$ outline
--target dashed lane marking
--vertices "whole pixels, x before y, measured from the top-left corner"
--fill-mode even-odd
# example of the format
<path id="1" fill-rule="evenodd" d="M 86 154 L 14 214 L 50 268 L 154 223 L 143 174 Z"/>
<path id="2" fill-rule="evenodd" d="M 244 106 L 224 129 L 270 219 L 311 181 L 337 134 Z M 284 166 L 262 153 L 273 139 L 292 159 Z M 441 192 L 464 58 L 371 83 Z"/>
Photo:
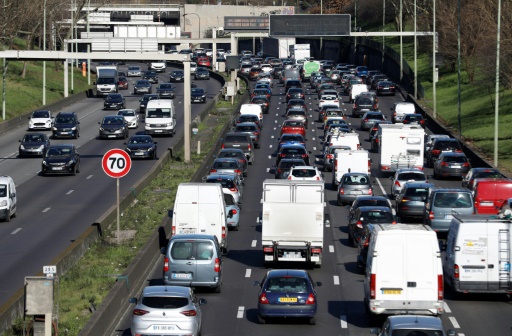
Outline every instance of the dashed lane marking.
<path id="1" fill-rule="evenodd" d="M 340 276 L 333 276 L 334 285 L 338 285 L 340 284 L 339 277 Z"/>
<path id="2" fill-rule="evenodd" d="M 245 277 L 248 278 L 252 277 L 251 276 L 251 269 L 246 269 Z"/>
<path id="3" fill-rule="evenodd" d="M 74 192 L 74 190 L 70 190 L 65 194 L 68 195 L 69 195 Z"/>
<path id="4" fill-rule="evenodd" d="M 449 319 L 451 322 L 454 328 L 458 329 L 459 327 L 460 329 L 460 326 L 457 321 L 455 317 L 449 317 Z"/>
<path id="5" fill-rule="evenodd" d="M 271 155 L 270 156 L 269 154 L 268 159 L 271 159 Z"/>
<path id="6" fill-rule="evenodd" d="M 340 324 L 342 329 L 344 329 L 348 328 L 347 318 L 346 315 L 340 315 Z"/>
<path id="7" fill-rule="evenodd" d="M 15 235 L 17 233 L 21 230 L 22 230 L 22 228 L 19 228 L 15 229 L 12 233 L 11 231 L 11 235 Z"/>
<path id="8" fill-rule="evenodd" d="M 270 170 L 270 168 L 267 168 L 266 171 L 268 174 Z"/>
<path id="9" fill-rule="evenodd" d="M 444 309 L 446 313 L 451 313 L 451 310 L 446 302 L 444 302 Z"/>
<path id="10" fill-rule="evenodd" d="M 52 208 L 50 207 L 47 208 L 42 211 L 44 213 L 50 210 Z"/>
<path id="11" fill-rule="evenodd" d="M 269 148 L 272 148 L 273 146 L 274 145 L 269 145 Z"/>
<path id="12" fill-rule="evenodd" d="M 257 243 L 257 240 L 253 240 L 251 244 L 251 247 L 256 247 Z M 260 220 L 256 221 L 259 222 L 259 221 Z"/>
<path id="13" fill-rule="evenodd" d="M 89 179 L 93 177 L 93 175 L 89 175 L 89 177 L 88 175 L 86 179 Z"/>
<path id="14" fill-rule="evenodd" d="M 237 317 L 238 319 L 242 319 L 244 315 L 244 313 L 245 307 L 241 306 L 238 307 Z"/>
<path id="15" fill-rule="evenodd" d="M 274 136 L 274 135 L 272 135 L 271 137 L 273 140 Z"/>
<path id="16" fill-rule="evenodd" d="M 334 246 L 333 245 L 329 245 L 329 251 L 330 253 L 334 253 Z"/>

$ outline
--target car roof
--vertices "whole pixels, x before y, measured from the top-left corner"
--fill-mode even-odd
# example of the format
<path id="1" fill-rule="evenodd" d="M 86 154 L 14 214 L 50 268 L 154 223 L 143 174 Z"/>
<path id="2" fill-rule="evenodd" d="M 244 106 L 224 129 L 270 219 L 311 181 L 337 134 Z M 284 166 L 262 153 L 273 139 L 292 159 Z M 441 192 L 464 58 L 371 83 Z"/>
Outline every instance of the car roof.
<path id="1" fill-rule="evenodd" d="M 417 172 L 425 174 L 425 172 L 417 168 L 401 168 L 397 170 L 397 173 L 412 172 Z"/>
<path id="2" fill-rule="evenodd" d="M 143 294 L 141 294 L 145 297 L 152 296 L 172 296 L 176 295 L 188 297 L 191 293 L 191 288 L 183 286 L 148 286 L 143 289 Z"/>
<path id="3" fill-rule="evenodd" d="M 356 200 L 384 200 L 388 201 L 389 199 L 387 197 L 383 196 L 374 196 L 364 195 L 360 195 L 356 197 Z"/>
<path id="4" fill-rule="evenodd" d="M 267 272 L 267 278 L 282 277 L 286 276 L 299 277 L 307 278 L 309 276 L 308 275 L 307 271 L 303 270 L 289 269 L 280 269 L 278 270 L 271 270 Z"/>
<path id="5" fill-rule="evenodd" d="M 290 169 L 309 169 L 316 170 L 318 169 L 314 166 L 307 165 L 305 166 L 295 166 Z"/>
<path id="6" fill-rule="evenodd" d="M 305 149 L 305 145 L 301 144 L 284 144 L 281 148 L 281 150 L 285 148 L 301 148 Z"/>
<path id="7" fill-rule="evenodd" d="M 76 113 L 74 112 L 59 112 L 58 115 L 76 115 Z"/>
<path id="8" fill-rule="evenodd" d="M 388 207 L 382 206 L 362 206 L 357 208 L 357 209 L 359 212 L 378 211 L 387 212 L 392 214 L 392 210 Z"/>
<path id="9" fill-rule="evenodd" d="M 71 148 L 76 147 L 72 144 L 60 144 L 56 145 L 50 145 L 49 148 Z"/>
<path id="10" fill-rule="evenodd" d="M 242 149 L 238 148 L 225 148 L 221 149 L 219 153 L 222 152 L 235 152 L 244 153 Z"/>
<path id="11" fill-rule="evenodd" d="M 216 173 L 211 173 L 205 178 L 210 179 L 235 179 L 238 174 L 233 172 L 224 172 L 220 173 L 218 172 Z"/>
<path id="12" fill-rule="evenodd" d="M 440 330 L 444 332 L 444 328 L 441 319 L 438 317 L 433 316 L 411 315 L 396 315 L 394 316 L 389 316 L 388 319 L 393 330 L 400 329 L 429 329 Z"/>

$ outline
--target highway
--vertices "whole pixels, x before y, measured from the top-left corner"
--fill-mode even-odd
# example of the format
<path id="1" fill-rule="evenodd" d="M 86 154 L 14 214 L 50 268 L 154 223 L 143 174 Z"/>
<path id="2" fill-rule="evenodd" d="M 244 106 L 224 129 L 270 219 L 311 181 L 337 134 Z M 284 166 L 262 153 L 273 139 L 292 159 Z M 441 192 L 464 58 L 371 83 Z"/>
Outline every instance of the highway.
<path id="1" fill-rule="evenodd" d="M 325 231 L 323 263 L 321 268 L 309 270 L 314 280 L 323 282 L 323 286 L 317 288 L 319 305 L 316 325 L 300 324 L 293 320 L 279 320 L 272 324 L 259 325 L 257 321 L 257 299 L 258 289 L 252 282 L 262 279 L 266 271 L 263 265 L 263 254 L 261 248 L 261 227 L 258 219 L 261 209 L 262 181 L 273 177 L 276 145 L 285 110 L 284 87 L 274 84 L 270 113 L 265 115 L 260 148 L 256 151 L 255 164 L 249 167 L 249 176 L 245 181 L 245 194 L 241 213 L 240 230 L 229 234 L 229 252 L 223 261 L 223 286 L 221 295 L 198 290 L 198 297 L 207 299 L 208 303 L 203 307 L 203 336 L 246 336 L 317 335 L 342 336 L 369 335 L 370 328 L 363 303 L 363 277 L 356 265 L 357 249 L 348 245 L 346 219 L 348 208 L 336 206 L 336 192 L 330 188 L 331 173 L 323 172 L 326 183 L 326 213 L 330 215 L 330 224 L 325 226 Z M 512 322 L 512 305 L 509 296 L 473 295 L 453 301 L 447 293 L 445 311 L 442 317 L 445 329 L 454 329 L 462 336 L 495 335 L 510 335 Z M 308 90 L 307 101 L 310 113 L 310 126 L 307 131 L 307 145 L 311 158 L 316 157 L 315 164 L 321 167 L 320 154 L 323 132 L 317 122 L 317 93 L 309 89 L 309 83 L 305 83 Z M 375 195 L 385 195 L 390 189 L 390 180 L 377 169 L 377 154 L 372 153 L 372 171 Z M 132 306 L 128 306 L 125 315 L 111 335 L 130 335 L 130 322 Z M 380 108 L 391 120 L 390 108 L 401 96 L 380 98 Z M 162 262 L 158 262 L 152 274 L 148 274 L 148 284 L 161 284 Z M 359 130 L 359 119 L 348 118 L 360 136 L 364 149 L 370 149 L 367 133 Z M 461 187 L 461 180 L 431 180 L 438 186 Z M 349 116 L 352 111 L 346 94 L 342 107 Z M 304 268 L 305 264 L 282 264 L 280 268 Z M 426 169 L 427 174 L 432 175 L 432 169 Z"/>
<path id="2" fill-rule="evenodd" d="M 0 254 L 4 256 L 0 268 L 0 305 L 4 304 L 15 292 L 23 286 L 25 276 L 32 276 L 42 272 L 42 267 L 49 264 L 57 255 L 63 251 L 116 202 L 116 181 L 104 173 L 101 166 L 101 159 L 108 149 L 124 147 L 123 143 L 127 140 L 97 140 L 99 124 L 103 116 L 116 114 L 118 110 L 103 110 L 103 98 L 88 98 L 67 107 L 61 111 L 73 111 L 77 113 L 80 119 L 81 135 L 79 139 L 51 139 L 51 144 L 72 143 L 76 145 L 81 158 L 80 173 L 75 176 L 54 176 L 44 177 L 40 175 L 42 158 L 17 158 L 19 141 L 28 130 L 23 127 L 9 132 L 0 136 L 0 174 L 11 176 L 16 183 L 18 200 L 17 217 L 10 222 L 0 223 Z M 121 195 L 127 192 L 156 163 L 151 160 L 139 160 L 134 162 L 128 175 L 120 180 Z M 176 97 L 174 101 L 177 111 L 177 135 L 183 134 L 183 83 L 176 83 Z M 140 95 L 133 95 L 133 82 L 141 77 L 129 77 L 129 90 L 119 90 L 126 98 L 126 107 L 138 110 Z M 195 81 L 198 86 L 206 89 L 209 101 L 222 89 L 220 83 L 212 79 L 204 81 Z M 174 137 L 157 137 L 159 156 L 178 140 Z M 192 104 L 192 119 L 204 109 L 205 104 Z M 167 72 L 159 75 L 159 82 L 169 82 L 168 67 Z M 144 123 L 139 123 L 138 129 L 130 129 L 130 136 L 144 129 Z M 118 70 L 126 72 L 127 66 L 120 66 Z M 60 111 L 52 111 L 54 116 Z M 153 94 L 157 86 L 153 85 Z M 146 65 L 141 66 L 146 69 Z"/>

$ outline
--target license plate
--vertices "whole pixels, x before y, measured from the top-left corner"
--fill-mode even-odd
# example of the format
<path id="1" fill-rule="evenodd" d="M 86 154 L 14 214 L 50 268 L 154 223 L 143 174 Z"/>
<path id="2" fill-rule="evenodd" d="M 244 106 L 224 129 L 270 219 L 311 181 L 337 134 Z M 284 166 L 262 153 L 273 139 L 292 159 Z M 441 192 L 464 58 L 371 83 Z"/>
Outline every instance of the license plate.
<path id="1" fill-rule="evenodd" d="M 453 217 L 453 215 L 445 215 L 445 217 L 443 218 L 448 219 L 452 219 Z"/>
<path id="2" fill-rule="evenodd" d="M 285 252 L 283 255 L 284 258 L 294 258 L 301 257 L 300 253 L 298 252 Z"/>
<path id="3" fill-rule="evenodd" d="M 160 325 L 153 325 L 152 328 L 153 331 L 170 331 L 175 330 L 175 328 L 174 326 Z"/>
<path id="4" fill-rule="evenodd" d="M 139 156 L 141 156 L 145 154 L 143 153 L 134 153 L 134 155 Z"/>
<path id="5" fill-rule="evenodd" d="M 450 167 L 455 168 L 461 168 L 461 165 L 453 165 Z"/>
<path id="6" fill-rule="evenodd" d="M 162 132 L 162 130 L 154 130 L 154 132 L 158 132 L 156 133 L 161 132 Z"/>
<path id="7" fill-rule="evenodd" d="M 173 273 L 172 276 L 173 279 L 191 279 L 192 277 L 191 273 Z"/>
<path id="8" fill-rule="evenodd" d="M 52 170 L 63 170 L 63 167 L 52 167 Z"/>
<path id="9" fill-rule="evenodd" d="M 117 136 L 116 135 L 108 135 L 109 138 L 113 138 Z"/>
<path id="10" fill-rule="evenodd" d="M 382 294 L 400 295 L 402 291 L 403 290 L 382 290 Z"/>
<path id="11" fill-rule="evenodd" d="M 297 302 L 297 298 L 281 297 L 277 300 L 280 302 L 285 303 L 292 303 Z"/>
<path id="12" fill-rule="evenodd" d="M 482 206 L 489 207 L 494 206 L 494 203 L 492 202 L 481 202 L 480 205 Z"/>
<path id="13" fill-rule="evenodd" d="M 354 191 L 349 192 L 352 194 L 362 194 L 362 191 L 356 190 Z"/>
<path id="14" fill-rule="evenodd" d="M 176 80 L 181 80 L 182 78 L 181 77 L 177 77 Z"/>
<path id="15" fill-rule="evenodd" d="M 183 229 L 178 231 L 180 235 L 181 234 L 194 234 L 196 233 L 195 229 Z"/>

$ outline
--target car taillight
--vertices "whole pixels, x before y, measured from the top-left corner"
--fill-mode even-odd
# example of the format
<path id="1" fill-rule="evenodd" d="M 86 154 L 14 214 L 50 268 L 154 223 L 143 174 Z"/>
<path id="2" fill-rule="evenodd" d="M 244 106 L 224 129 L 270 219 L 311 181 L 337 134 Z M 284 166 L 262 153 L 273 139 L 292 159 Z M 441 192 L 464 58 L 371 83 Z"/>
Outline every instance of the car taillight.
<path id="1" fill-rule="evenodd" d="M 253 135 L 259 135 L 259 132 L 253 132 Z"/>
<path id="2" fill-rule="evenodd" d="M 331 154 L 329 154 L 325 157 L 328 159 L 332 159 L 333 157 L 333 155 Z"/>
<path id="3" fill-rule="evenodd" d="M 459 150 L 456 150 L 453 152 L 462 153 L 462 150 L 458 149 Z"/>
<path id="4" fill-rule="evenodd" d="M 239 169 L 237 169 L 233 171 L 236 172 L 234 173 L 241 174 L 241 170 Z"/>
<path id="5" fill-rule="evenodd" d="M 442 274 L 438 274 L 438 300 L 443 300 L 444 296 L 443 291 L 443 287 L 444 283 L 443 280 L 443 276 Z"/>
<path id="6" fill-rule="evenodd" d="M 370 299 L 375 299 L 376 297 L 376 274 L 371 274 L 370 281 Z"/>
<path id="7" fill-rule="evenodd" d="M 366 118 L 365 117 L 364 122 L 368 122 L 368 118 Z"/>
<path id="8" fill-rule="evenodd" d="M 372 195 L 373 193 L 373 192 L 372 188 L 369 188 L 368 191 L 368 195 Z"/>
<path id="9" fill-rule="evenodd" d="M 388 87 L 391 89 L 395 89 L 395 87 L 393 86 Z"/>
<path id="10" fill-rule="evenodd" d="M 251 145 L 249 143 L 248 147 L 249 151 L 251 149 Z"/>
<path id="11" fill-rule="evenodd" d="M 301 156 L 304 158 L 308 157 L 307 156 L 307 154 L 302 154 Z"/>
<path id="12" fill-rule="evenodd" d="M 314 304 L 316 303 L 316 299 L 314 294 L 312 293 L 310 293 L 306 302 L 307 306 L 309 304 Z"/>
<path id="13" fill-rule="evenodd" d="M 455 279 L 459 279 L 459 267 L 456 263 L 454 266 L 454 277 Z"/>
<path id="14" fill-rule="evenodd" d="M 450 165 L 446 162 L 442 162 L 441 165 L 442 166 L 446 167 Z"/>
<path id="15" fill-rule="evenodd" d="M 393 116 L 396 117 L 397 113 L 395 112 L 394 111 Z"/>
<path id="16" fill-rule="evenodd" d="M 218 171 L 215 169 L 210 169 L 210 173 L 214 173 Z"/>
<path id="17" fill-rule="evenodd" d="M 343 195 L 344 193 L 344 188 L 340 188 L 339 190 L 339 194 Z"/>
<path id="18" fill-rule="evenodd" d="M 407 120 L 403 120 L 403 121 L 404 124 L 408 124 L 410 122 Z"/>
<path id="19" fill-rule="evenodd" d="M 285 157 L 285 154 L 280 154 L 280 157 Z"/>
<path id="20" fill-rule="evenodd" d="M 320 176 L 319 178 L 317 175 L 316 180 L 320 180 Z"/>
<path id="21" fill-rule="evenodd" d="M 221 236 L 223 239 L 226 238 L 226 228 L 224 227 L 222 227 Z"/>
<path id="22" fill-rule="evenodd" d="M 363 228 L 363 223 L 360 221 L 359 220 L 356 224 L 357 227 L 359 228 Z"/>
<path id="23" fill-rule="evenodd" d="M 442 150 L 436 149 L 434 149 L 430 152 L 435 155 L 439 155 L 441 151 Z"/>
<path id="24" fill-rule="evenodd" d="M 435 218 L 434 212 L 430 211 L 429 214 L 429 219 L 432 220 Z"/>
<path id="25" fill-rule="evenodd" d="M 237 160 L 241 163 L 244 163 L 246 161 L 242 159 Z"/>
<path id="26" fill-rule="evenodd" d="M 221 259 L 217 258 L 215 259 L 214 268 L 214 272 L 218 273 L 219 272 L 220 272 L 221 267 L 220 260 Z"/>
<path id="27" fill-rule="evenodd" d="M 401 186 L 399 182 L 400 181 L 395 181 L 395 186 L 401 187 L 399 186 Z"/>
<path id="28" fill-rule="evenodd" d="M 237 214 L 237 210 L 235 209 L 233 209 L 231 210 L 232 214 Z"/>
<path id="29" fill-rule="evenodd" d="M 134 309 L 133 311 L 133 315 L 138 316 L 142 316 L 149 313 L 150 312 L 145 310 L 139 309 Z"/>
<path id="30" fill-rule="evenodd" d="M 289 175 L 287 179 L 289 180 L 293 179 L 292 178 L 291 174 L 290 177 Z"/>
<path id="31" fill-rule="evenodd" d="M 177 226 L 173 225 L 171 231 L 172 235 L 175 235 L 176 233 L 176 227 Z"/>
<path id="32" fill-rule="evenodd" d="M 267 298 L 266 299 L 266 294 L 264 293 L 262 293 L 259 298 L 259 303 L 262 304 L 268 304 L 269 302 Z"/>
<path id="33" fill-rule="evenodd" d="M 336 171 L 337 167 L 337 159 L 335 159 L 334 162 L 334 171 Z"/>
<path id="34" fill-rule="evenodd" d="M 188 310 L 180 312 L 182 314 L 186 316 L 192 317 L 197 315 L 197 311 L 193 309 L 192 310 Z"/>
<path id="35" fill-rule="evenodd" d="M 282 169 L 277 169 L 277 173 L 281 173 L 282 171 Z"/>
<path id="36" fill-rule="evenodd" d="M 470 163 L 466 162 L 461 166 L 465 167 L 469 167 L 469 164 Z"/>
<path id="37" fill-rule="evenodd" d="M 224 149 L 225 147 L 224 143 L 223 145 L 222 143 L 221 149 Z"/>

